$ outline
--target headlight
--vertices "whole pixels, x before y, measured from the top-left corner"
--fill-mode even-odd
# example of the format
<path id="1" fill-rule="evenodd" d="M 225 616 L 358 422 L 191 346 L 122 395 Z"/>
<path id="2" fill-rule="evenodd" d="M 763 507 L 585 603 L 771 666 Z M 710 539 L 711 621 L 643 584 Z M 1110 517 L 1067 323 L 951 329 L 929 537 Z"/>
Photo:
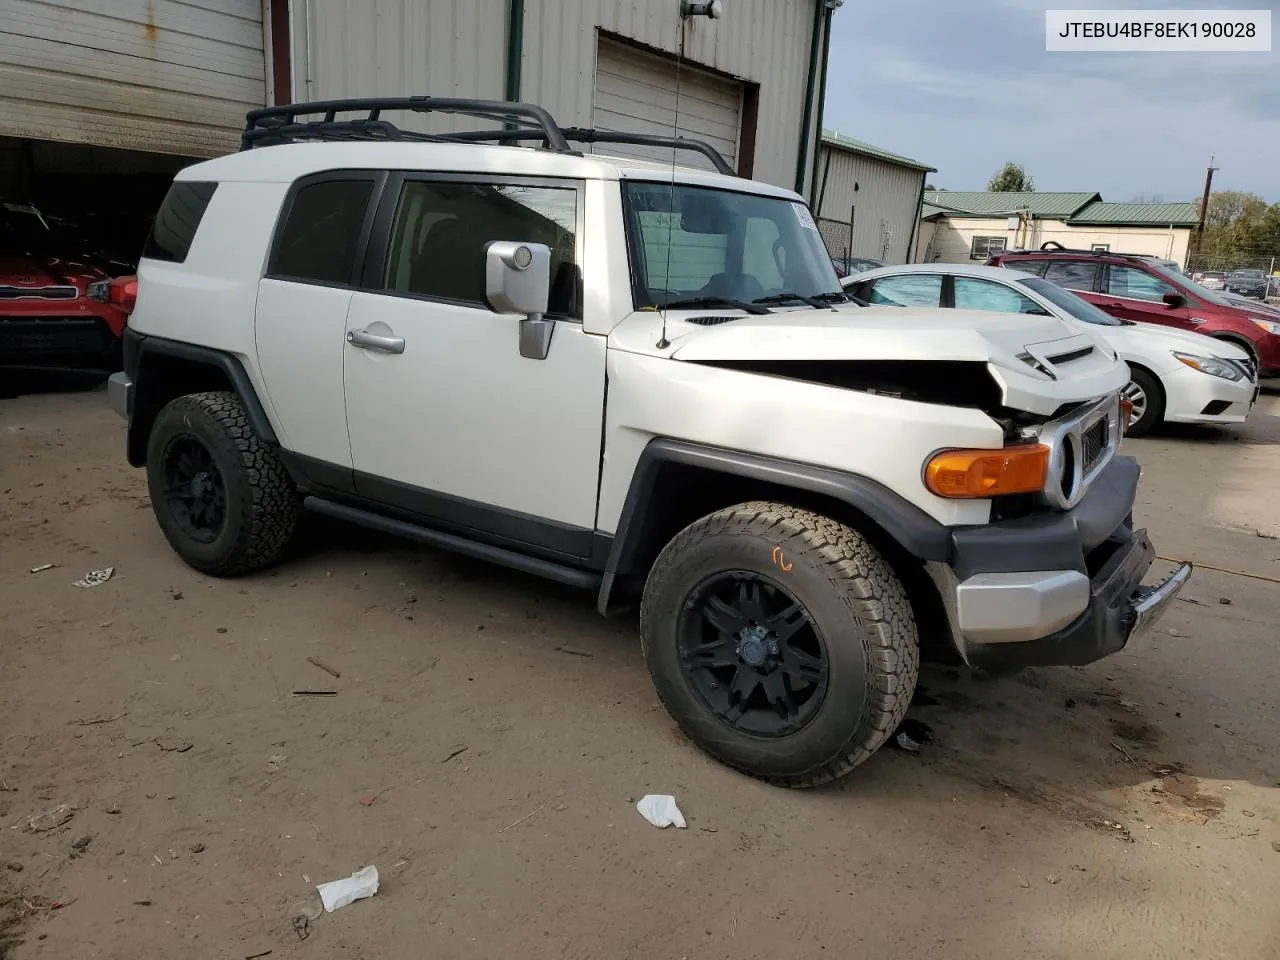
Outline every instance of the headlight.
<path id="1" fill-rule="evenodd" d="M 92 299 L 98 300 L 105 303 L 110 301 L 110 294 L 111 280 L 104 280 L 89 284 L 86 288 L 86 296 Z"/>
<path id="2" fill-rule="evenodd" d="M 1252 317 L 1249 317 L 1250 321 L 1266 332 L 1275 335 L 1280 335 L 1280 322 L 1271 321 Z"/>
<path id="3" fill-rule="evenodd" d="M 1182 363 L 1194 369 L 1206 374 L 1234 381 L 1242 379 L 1243 375 L 1239 368 L 1232 364 L 1220 359 L 1186 354 L 1174 351 L 1173 355 Z"/>

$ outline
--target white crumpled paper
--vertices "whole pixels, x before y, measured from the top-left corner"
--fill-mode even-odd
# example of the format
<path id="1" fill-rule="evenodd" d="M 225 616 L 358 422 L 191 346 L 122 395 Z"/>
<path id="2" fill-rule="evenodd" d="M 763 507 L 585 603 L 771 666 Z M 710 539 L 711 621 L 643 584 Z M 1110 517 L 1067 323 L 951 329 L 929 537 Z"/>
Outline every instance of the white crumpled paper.
<path id="1" fill-rule="evenodd" d="M 673 825 L 680 829 L 686 828 L 687 824 L 677 805 L 674 797 L 669 795 L 645 795 L 636 805 L 637 810 L 651 824 L 660 828 L 665 828 Z"/>
<path id="2" fill-rule="evenodd" d="M 318 885 L 317 888 L 326 911 L 333 912 L 355 901 L 373 896 L 378 891 L 379 877 L 376 866 L 371 865 L 361 869 L 346 878 Z"/>
<path id="3" fill-rule="evenodd" d="M 72 585 L 82 588 L 90 588 L 98 586 L 110 580 L 114 572 L 114 567 L 108 567 L 100 570 L 89 571 L 83 579 L 75 581 Z"/>

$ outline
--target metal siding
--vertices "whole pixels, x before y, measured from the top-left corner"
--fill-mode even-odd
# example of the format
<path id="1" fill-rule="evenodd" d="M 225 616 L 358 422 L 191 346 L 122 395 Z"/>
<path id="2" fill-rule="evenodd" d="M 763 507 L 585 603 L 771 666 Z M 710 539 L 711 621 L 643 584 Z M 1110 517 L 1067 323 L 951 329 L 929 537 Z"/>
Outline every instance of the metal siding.
<path id="1" fill-rule="evenodd" d="M 852 255 L 881 259 L 894 264 L 907 262 L 909 242 L 917 211 L 922 172 L 849 152 L 824 147 L 818 166 L 818 192 L 823 194 L 819 216 L 849 223 L 851 208 L 856 205 L 853 227 Z M 826 174 L 825 194 L 823 190 L 824 170 Z"/>
<path id="2" fill-rule="evenodd" d="M 297 100 L 382 94 L 450 95 L 501 99 L 505 92 L 507 1 L 503 0 L 293 0 Z M 688 23 L 685 55 L 690 61 L 760 85 L 754 176 L 789 188 L 794 185 L 815 0 L 733 0 L 719 22 L 698 18 Z M 679 52 L 681 25 L 676 0 L 526 0 L 522 98 L 548 108 L 563 126 L 592 126 L 598 32 L 602 30 L 672 54 Z M 414 129 L 448 129 L 459 122 L 436 118 L 412 121 Z"/>
<path id="3" fill-rule="evenodd" d="M 265 102 L 262 0 L 0 0 L 0 135 L 195 156 L 214 156 L 236 148 L 246 111 Z"/>

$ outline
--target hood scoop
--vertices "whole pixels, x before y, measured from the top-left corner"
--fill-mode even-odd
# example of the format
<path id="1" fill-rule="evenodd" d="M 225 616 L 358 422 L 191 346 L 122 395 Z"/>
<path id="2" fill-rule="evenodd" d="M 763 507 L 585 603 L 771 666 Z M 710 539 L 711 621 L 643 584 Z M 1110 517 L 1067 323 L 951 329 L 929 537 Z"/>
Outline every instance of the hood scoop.
<path id="1" fill-rule="evenodd" d="M 743 318 L 735 316 L 700 316 L 696 317 L 687 318 L 685 322 L 700 326 L 714 326 L 735 321 Z"/>

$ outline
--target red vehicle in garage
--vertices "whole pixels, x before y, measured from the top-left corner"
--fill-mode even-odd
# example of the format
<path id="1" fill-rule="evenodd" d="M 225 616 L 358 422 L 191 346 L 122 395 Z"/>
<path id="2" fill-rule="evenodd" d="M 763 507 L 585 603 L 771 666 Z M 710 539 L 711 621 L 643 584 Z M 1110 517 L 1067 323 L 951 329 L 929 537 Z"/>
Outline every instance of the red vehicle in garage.
<path id="1" fill-rule="evenodd" d="M 132 277 L 115 278 L 80 257 L 75 241 L 62 235 L 32 204 L 0 201 L 0 372 L 24 371 L 86 375 L 102 378 L 121 367 L 121 345 L 135 284 Z"/>

